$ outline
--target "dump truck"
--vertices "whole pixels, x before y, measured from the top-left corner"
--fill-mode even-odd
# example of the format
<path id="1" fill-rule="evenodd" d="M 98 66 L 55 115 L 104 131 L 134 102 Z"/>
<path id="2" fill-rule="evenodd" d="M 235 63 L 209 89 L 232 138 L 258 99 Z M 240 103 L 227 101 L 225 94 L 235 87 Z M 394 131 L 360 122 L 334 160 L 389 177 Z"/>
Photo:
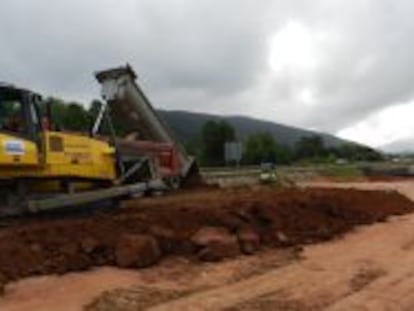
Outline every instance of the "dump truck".
<path id="1" fill-rule="evenodd" d="M 102 104 L 89 133 L 73 133 L 62 130 L 53 116 L 53 107 L 36 92 L 4 83 L 0 84 L 0 215 L 17 215 L 77 206 L 87 206 L 102 202 L 114 202 L 150 191 L 166 191 L 173 188 L 177 188 L 189 177 L 190 173 L 194 174 L 196 164 L 194 160 L 178 142 L 164 121 L 159 117 L 137 82 L 137 76 L 131 67 L 128 65 L 98 72 L 94 75 L 101 86 Z M 119 138 L 112 123 L 113 116 L 120 118 L 128 125 L 131 131 L 128 137 Z M 111 131 L 105 136 L 101 135 L 100 129 L 105 121 Z"/>

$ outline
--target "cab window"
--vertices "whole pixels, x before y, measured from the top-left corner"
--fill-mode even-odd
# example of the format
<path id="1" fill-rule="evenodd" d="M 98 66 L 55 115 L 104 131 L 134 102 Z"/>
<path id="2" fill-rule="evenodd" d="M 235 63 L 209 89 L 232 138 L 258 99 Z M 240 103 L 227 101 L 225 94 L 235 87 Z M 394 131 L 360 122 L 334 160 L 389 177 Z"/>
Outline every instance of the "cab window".
<path id="1" fill-rule="evenodd" d="M 26 132 L 25 124 L 24 119 L 23 104 L 21 100 L 17 99 L 9 98 L 0 98 L 0 130 L 4 130 L 17 133 L 22 133 L 22 134 Z"/>
<path id="2" fill-rule="evenodd" d="M 40 107 L 39 109 L 40 102 L 40 98 L 39 100 L 36 96 L 35 98 L 34 96 L 33 101 L 29 106 L 30 113 L 30 117 L 36 129 L 39 129 L 41 120 L 40 119 L 39 113 Z"/>

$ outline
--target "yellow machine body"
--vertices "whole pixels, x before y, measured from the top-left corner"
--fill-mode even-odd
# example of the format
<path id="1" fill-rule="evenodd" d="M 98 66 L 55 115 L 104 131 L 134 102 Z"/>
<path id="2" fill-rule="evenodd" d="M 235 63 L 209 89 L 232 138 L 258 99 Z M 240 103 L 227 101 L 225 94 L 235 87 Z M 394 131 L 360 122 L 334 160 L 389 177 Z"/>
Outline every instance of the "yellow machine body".
<path id="1" fill-rule="evenodd" d="M 115 207 L 120 200 L 155 191 L 159 192 L 168 191 L 170 187 L 163 178 L 156 154 L 143 154 L 135 144 L 121 148 L 117 142 L 116 132 L 111 120 L 110 111 L 124 110 L 134 116 L 131 131 L 135 133 L 145 133 L 145 137 L 151 141 L 162 143 L 174 144 L 175 140 L 158 117 L 143 93 L 134 81 L 136 76 L 130 67 L 112 69 L 100 72 L 95 76 L 102 85 L 102 96 L 105 102 L 100 106 L 88 134 L 78 134 L 64 131 L 59 119 L 59 109 L 53 101 L 45 100 L 38 94 L 29 90 L 0 82 L 0 216 L 17 215 L 70 207 L 84 207 L 97 205 L 101 206 L 103 202 Z M 179 183 L 182 176 L 186 176 L 193 162 L 181 149 L 180 161 L 185 169 L 178 168 L 175 176 L 167 176 Z M 104 139 L 98 138 L 104 122 L 109 130 Z M 112 144 L 103 139 L 112 140 Z"/>
<path id="2" fill-rule="evenodd" d="M 38 142 L 34 142 L 17 136 L 0 133 L 0 179 L 7 180 L 22 178 L 32 178 L 38 181 L 43 180 L 62 180 L 113 181 L 116 179 L 115 158 L 115 150 L 106 142 L 86 136 L 62 132 L 44 131 L 39 134 Z"/>

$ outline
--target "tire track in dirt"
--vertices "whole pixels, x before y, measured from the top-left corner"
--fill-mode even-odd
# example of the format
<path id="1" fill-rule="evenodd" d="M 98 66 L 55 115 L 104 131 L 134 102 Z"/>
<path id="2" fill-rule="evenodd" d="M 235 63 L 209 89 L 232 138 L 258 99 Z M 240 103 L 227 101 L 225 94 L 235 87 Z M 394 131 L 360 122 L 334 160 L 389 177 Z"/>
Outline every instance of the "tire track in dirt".
<path id="1" fill-rule="evenodd" d="M 391 275 L 380 278 L 374 282 L 373 282 L 360 291 L 356 292 L 340 301 L 327 308 L 327 311 L 370 310 L 382 311 L 391 310 L 413 310 L 414 306 L 414 298 L 412 294 L 414 290 L 414 271 L 410 266 L 414 259 L 414 256 L 408 256 L 404 261 L 403 268 L 394 270 Z"/>

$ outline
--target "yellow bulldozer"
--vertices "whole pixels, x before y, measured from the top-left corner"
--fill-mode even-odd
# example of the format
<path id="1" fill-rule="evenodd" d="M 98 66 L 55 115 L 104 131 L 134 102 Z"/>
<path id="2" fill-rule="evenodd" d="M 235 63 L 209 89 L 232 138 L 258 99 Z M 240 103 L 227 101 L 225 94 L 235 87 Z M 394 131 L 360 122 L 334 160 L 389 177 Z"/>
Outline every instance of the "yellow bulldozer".
<path id="1" fill-rule="evenodd" d="M 174 187 L 190 173 L 194 161 L 177 142 L 168 128 L 159 117 L 136 81 L 137 75 L 128 65 L 95 73 L 96 77 L 102 88 L 103 103 L 89 133 L 72 133 L 63 131 L 57 126 L 52 112 L 53 108 L 37 93 L 8 84 L 0 84 L 0 215 L 17 215 L 29 212 L 36 212 L 66 207 L 87 205 L 98 202 L 115 201 L 151 190 L 166 190 L 170 186 L 169 181 L 174 181 Z M 113 126 L 110 137 L 103 137 L 98 133 L 102 123 L 107 121 L 111 126 L 111 113 L 115 113 L 132 126 L 132 131 L 141 135 L 140 140 L 171 146 L 177 155 L 176 170 L 166 177 L 159 173 L 160 158 L 133 146 L 141 146 L 135 142 L 123 151 L 120 147 L 126 143 L 119 140 Z M 165 158 L 165 146 L 162 152 Z M 143 167 L 147 173 L 142 173 Z"/>

